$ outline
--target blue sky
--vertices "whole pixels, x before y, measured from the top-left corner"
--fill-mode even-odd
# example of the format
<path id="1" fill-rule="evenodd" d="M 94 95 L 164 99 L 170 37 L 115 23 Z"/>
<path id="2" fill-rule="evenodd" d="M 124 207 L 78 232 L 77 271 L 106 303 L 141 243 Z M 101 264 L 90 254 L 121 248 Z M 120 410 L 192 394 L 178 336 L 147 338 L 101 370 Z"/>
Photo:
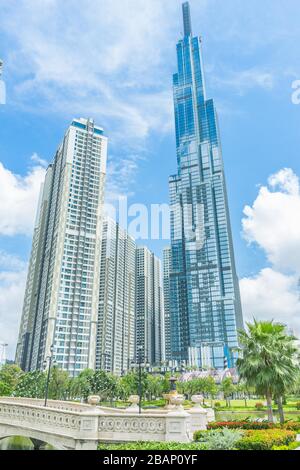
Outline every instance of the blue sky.
<path id="1" fill-rule="evenodd" d="M 5 62 L 4 77 L 7 89 L 7 104 L 0 107 L 0 313 L 0 338 L 9 342 L 12 355 L 20 315 L 38 187 L 43 175 L 44 160 L 50 161 L 72 117 L 90 116 L 103 126 L 110 140 L 107 185 L 107 193 L 111 199 L 117 194 L 130 194 L 130 201 L 147 204 L 168 202 L 168 176 L 176 172 L 176 166 L 172 98 L 172 75 L 176 68 L 175 46 L 182 32 L 180 0 L 64 0 L 0 0 L 0 56 Z M 300 55 L 299 0 L 251 0 L 191 0 L 194 33 L 202 36 L 208 96 L 215 99 L 219 115 L 237 265 L 246 317 L 261 316 L 285 321 L 298 331 L 300 324 L 298 281 L 300 273 L 300 224 L 298 218 L 300 161 L 299 156 L 300 107 L 292 103 L 292 82 L 300 78 Z M 159 255 L 165 243 L 152 241 L 147 244 Z M 243 213 L 245 206 L 249 206 L 248 216 Z"/>

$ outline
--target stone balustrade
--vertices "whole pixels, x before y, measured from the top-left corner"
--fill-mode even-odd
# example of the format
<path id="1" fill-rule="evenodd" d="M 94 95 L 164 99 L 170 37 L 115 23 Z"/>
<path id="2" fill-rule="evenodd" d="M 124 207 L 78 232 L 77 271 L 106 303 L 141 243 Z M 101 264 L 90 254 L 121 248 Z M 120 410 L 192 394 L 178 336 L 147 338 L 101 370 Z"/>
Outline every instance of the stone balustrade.
<path id="1" fill-rule="evenodd" d="M 43 400 L 23 398 L 0 398 L 0 438 L 20 435 L 48 443 L 59 449 L 96 449 L 98 442 L 161 441 L 190 442 L 195 430 L 206 428 L 207 420 L 207 412 L 201 408 L 197 402 L 195 407 L 187 411 L 182 408 L 183 397 L 177 396 L 172 399 L 172 408 L 164 410 L 143 410 L 140 415 L 135 397 L 131 397 L 131 407 L 124 409 L 111 408 L 98 406 L 97 397 L 91 397 L 90 404 L 86 404 L 49 400 L 45 408 Z"/>

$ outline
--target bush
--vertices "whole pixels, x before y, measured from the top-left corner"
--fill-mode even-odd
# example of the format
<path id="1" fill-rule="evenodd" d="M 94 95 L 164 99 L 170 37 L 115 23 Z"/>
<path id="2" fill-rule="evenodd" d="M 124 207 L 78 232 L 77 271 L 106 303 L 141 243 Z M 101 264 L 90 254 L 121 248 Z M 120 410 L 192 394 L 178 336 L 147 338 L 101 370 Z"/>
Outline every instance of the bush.
<path id="1" fill-rule="evenodd" d="M 264 408 L 264 404 L 260 402 L 258 402 L 255 404 L 255 408 L 258 410 L 262 410 Z"/>
<path id="2" fill-rule="evenodd" d="M 205 442 L 209 431 L 203 430 L 201 431 L 195 431 L 193 437 L 194 441 L 199 442 Z"/>
<path id="3" fill-rule="evenodd" d="M 283 446 L 288 445 L 296 440 L 296 432 L 280 429 L 272 429 L 270 430 L 253 430 L 245 431 L 244 437 L 237 443 L 236 448 L 239 450 L 271 450 L 275 446 Z"/>
<path id="4" fill-rule="evenodd" d="M 288 430 L 294 431 L 296 432 L 300 432 L 300 422 L 290 421 L 291 422 L 287 422 L 283 425 L 283 429 Z"/>
<path id="5" fill-rule="evenodd" d="M 259 430 L 272 429 L 276 427 L 276 425 L 265 421 L 264 422 L 252 421 L 233 421 L 231 422 L 221 422 L 209 423 L 207 428 L 210 430 L 215 429 L 220 429 L 224 428 L 233 429 L 254 430 Z"/>
<path id="6" fill-rule="evenodd" d="M 298 449 L 300 447 L 299 445 L 300 443 L 298 442 L 292 442 L 288 445 L 278 446 L 273 446 L 272 449 L 274 451 L 292 451 Z"/>
<path id="7" fill-rule="evenodd" d="M 214 407 L 215 408 L 221 408 L 221 403 L 219 402 L 215 402 Z"/>
<path id="8" fill-rule="evenodd" d="M 98 445 L 98 450 L 155 450 L 159 451 L 162 450 L 207 450 L 207 446 L 197 443 L 191 443 L 183 444 L 185 443 L 167 442 L 127 442 L 129 443 L 116 444 L 112 444 L 108 445 L 102 443 Z"/>
<path id="9" fill-rule="evenodd" d="M 231 430 L 227 428 L 222 429 L 208 432 L 206 436 L 206 440 L 205 444 L 209 450 L 215 451 L 216 450 L 233 450 L 238 442 L 240 441 L 243 435 L 243 431 L 239 430 Z"/>
<path id="10" fill-rule="evenodd" d="M 297 402 L 296 405 L 296 409 L 299 410 L 300 410 L 300 402 Z"/>

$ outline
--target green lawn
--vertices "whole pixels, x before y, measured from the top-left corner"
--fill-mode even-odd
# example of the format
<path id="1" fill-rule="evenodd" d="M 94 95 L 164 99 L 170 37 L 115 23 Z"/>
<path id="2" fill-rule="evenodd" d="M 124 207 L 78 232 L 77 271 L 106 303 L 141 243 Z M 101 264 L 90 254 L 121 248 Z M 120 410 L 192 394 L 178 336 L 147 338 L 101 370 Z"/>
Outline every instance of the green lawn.
<path id="1" fill-rule="evenodd" d="M 253 412 L 259 411 L 255 408 L 256 403 L 264 403 L 266 400 L 257 398 L 259 399 L 255 399 L 247 400 L 247 407 L 245 406 L 245 402 L 243 399 L 233 400 L 230 401 L 230 407 L 226 406 L 226 400 L 205 400 L 205 405 L 210 408 L 216 401 L 222 405 L 217 410 L 224 411 L 230 411 Z M 142 408 L 149 408 L 164 407 L 166 403 L 164 399 L 155 400 L 149 401 L 144 400 L 142 403 Z M 284 412 L 294 412 L 299 411 L 300 415 L 300 410 L 297 410 L 296 404 L 300 402 L 300 398 L 292 398 L 288 399 L 287 403 L 284 407 Z M 118 401 L 113 403 L 113 406 L 119 408 L 125 408 L 130 405 L 128 402 Z M 184 404 L 185 408 L 190 408 L 194 404 L 190 401 L 186 400 Z M 111 402 L 102 402 L 101 405 L 111 407 Z M 267 412 L 267 407 L 263 407 L 261 412 Z M 273 405 L 274 410 L 276 411 L 277 407 L 276 405 Z"/>

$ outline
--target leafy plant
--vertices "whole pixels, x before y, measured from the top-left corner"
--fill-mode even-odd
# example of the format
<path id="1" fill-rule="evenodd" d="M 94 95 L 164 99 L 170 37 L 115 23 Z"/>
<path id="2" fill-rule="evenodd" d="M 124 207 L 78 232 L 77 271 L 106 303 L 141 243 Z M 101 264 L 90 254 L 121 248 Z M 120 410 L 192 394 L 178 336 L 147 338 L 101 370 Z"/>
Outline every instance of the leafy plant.
<path id="1" fill-rule="evenodd" d="M 292 451 L 298 449 L 300 447 L 299 442 L 292 442 L 288 445 L 278 446 L 273 446 L 272 449 L 274 451 Z"/>
<path id="2" fill-rule="evenodd" d="M 271 450 L 275 446 L 279 446 L 288 445 L 296 440 L 296 433 L 292 431 L 285 430 L 279 429 L 272 429 L 270 430 L 253 430 L 245 431 L 245 434 L 241 440 L 237 442 L 236 447 L 239 450 Z"/>
<path id="3" fill-rule="evenodd" d="M 206 444 L 209 450 L 233 450 L 238 442 L 240 441 L 243 435 L 243 431 L 239 430 L 231 430 L 227 428 L 224 428 L 220 430 L 214 430 L 207 433 L 206 440 Z"/>
<path id="4" fill-rule="evenodd" d="M 300 422 L 291 421 L 286 423 L 283 426 L 284 429 L 293 431 L 298 432 L 300 432 Z"/>

